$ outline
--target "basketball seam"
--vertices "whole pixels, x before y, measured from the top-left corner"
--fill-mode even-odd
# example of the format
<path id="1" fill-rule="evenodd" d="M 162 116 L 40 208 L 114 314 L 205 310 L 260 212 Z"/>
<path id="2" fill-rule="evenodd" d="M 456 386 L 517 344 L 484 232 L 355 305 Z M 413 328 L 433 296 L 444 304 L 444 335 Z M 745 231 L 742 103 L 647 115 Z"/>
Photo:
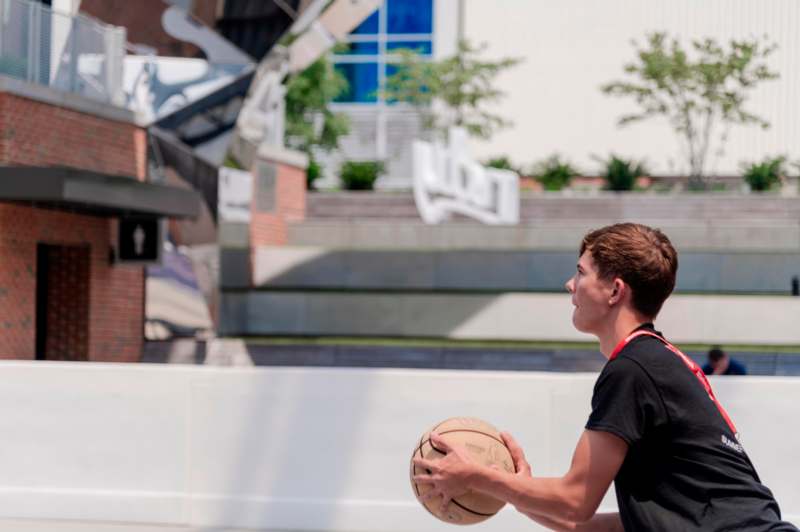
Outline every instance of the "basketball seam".
<path id="1" fill-rule="evenodd" d="M 455 499 L 451 499 L 451 502 L 463 510 L 482 517 L 490 517 L 496 515 L 498 512 L 490 513 L 484 513 L 476 511 L 459 502 Z M 412 456 L 412 462 L 414 474 L 418 473 L 416 464 L 413 464 L 413 457 L 419 452 L 421 458 L 423 456 L 422 451 L 422 446 L 425 444 L 424 435 Z M 438 518 L 441 517 L 437 515 L 423 503 L 422 506 L 433 516 Z M 417 497 L 420 496 L 418 483 L 414 481 L 414 487 Z M 441 452 L 437 450 L 431 445 L 432 449 Z M 428 442 L 430 445 L 430 440 Z"/>
<path id="2" fill-rule="evenodd" d="M 460 503 L 455 499 L 451 499 L 451 502 L 455 504 L 462 509 L 466 511 L 479 516 L 488 517 L 494 516 L 498 512 L 490 513 L 482 513 L 474 510 Z M 498 442 L 505 445 L 502 441 L 489 434 L 478 430 L 468 429 L 455 429 L 453 430 L 447 431 L 440 433 L 442 435 L 455 432 L 470 432 L 485 435 Z M 429 435 L 427 443 L 431 446 L 431 448 L 435 451 L 445 455 L 448 454 L 434 446 Z M 424 445 L 424 436 L 418 448 L 421 456 L 422 456 L 422 445 Z M 441 424 L 430 431 L 434 433 Z M 417 490 L 417 494 L 419 495 L 418 488 L 415 482 L 415 489 Z"/>
<path id="3" fill-rule="evenodd" d="M 493 513 L 482 513 L 471 509 L 460 503 L 455 499 L 451 499 L 451 502 L 466 511 L 479 516 L 490 517 L 496 515 L 497 512 Z"/>
<path id="4" fill-rule="evenodd" d="M 423 458 L 422 447 L 424 444 L 424 434 L 420 440 L 419 446 L 412 455 L 412 469 L 414 474 L 417 475 L 417 466 L 413 463 L 413 459 L 417 452 L 418 451 L 420 455 L 420 458 Z M 433 512 L 423 501 L 419 501 L 428 513 L 437 518 L 441 518 Z M 415 480 L 413 483 L 417 498 L 421 497 L 420 496 L 419 488 L 418 484 Z"/>
<path id="5" fill-rule="evenodd" d="M 445 431 L 438 434 L 442 435 L 447 434 L 455 432 L 468 432 L 480 434 L 489 437 L 499 443 L 505 446 L 505 443 L 501 440 L 490 434 L 488 434 L 479 430 L 469 429 L 462 429 L 458 428 L 460 429 L 456 429 Z M 433 445 L 429 435 L 428 441 L 432 448 L 438 452 L 446 454 L 442 451 L 438 449 Z"/>

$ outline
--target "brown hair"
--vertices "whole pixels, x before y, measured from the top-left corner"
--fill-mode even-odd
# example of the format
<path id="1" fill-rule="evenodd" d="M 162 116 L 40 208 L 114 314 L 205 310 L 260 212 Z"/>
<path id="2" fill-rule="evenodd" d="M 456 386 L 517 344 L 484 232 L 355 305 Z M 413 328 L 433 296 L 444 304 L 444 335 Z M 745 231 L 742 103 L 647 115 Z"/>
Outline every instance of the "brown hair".
<path id="1" fill-rule="evenodd" d="M 669 240 L 661 231 L 644 225 L 632 223 L 619 223 L 589 232 L 581 242 L 580 255 L 589 251 L 601 278 L 606 279 L 618 277 L 632 288 L 632 302 L 635 309 L 648 318 L 655 318 L 663 304 L 674 288 L 678 264 L 677 254 Z"/>

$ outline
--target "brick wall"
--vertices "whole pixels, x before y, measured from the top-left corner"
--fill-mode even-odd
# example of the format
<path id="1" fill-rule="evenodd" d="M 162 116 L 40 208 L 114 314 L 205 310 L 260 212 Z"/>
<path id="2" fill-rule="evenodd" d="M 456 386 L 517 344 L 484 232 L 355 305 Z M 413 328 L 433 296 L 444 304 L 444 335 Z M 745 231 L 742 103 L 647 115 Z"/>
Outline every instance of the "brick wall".
<path id="1" fill-rule="evenodd" d="M 259 175 L 255 175 L 253 180 L 254 186 L 253 199 L 251 206 L 250 243 L 251 249 L 266 245 L 286 245 L 288 240 L 287 222 L 298 221 L 305 219 L 306 203 L 306 186 L 305 169 L 282 163 L 259 161 L 260 165 L 272 165 L 275 172 L 274 197 L 274 208 L 266 211 L 259 207 L 258 197 Z"/>
<path id="2" fill-rule="evenodd" d="M 111 120 L 6 93 L 0 93 L 0 163 L 7 165 L 67 166 L 111 174 L 133 176 L 143 181 L 146 175 L 146 131 L 133 124 Z"/>
<path id="3" fill-rule="evenodd" d="M 112 222 L 105 218 L 81 215 L 58 211 L 51 211 L 19 205 L 0 204 L 0 255 L 2 262 L 0 269 L 0 358 L 13 359 L 35 359 L 36 289 L 37 244 L 89 246 L 89 316 L 88 359 L 96 361 L 138 361 L 141 353 L 143 332 L 144 272 L 142 267 L 113 265 L 109 264 L 109 251 L 112 240 Z"/>
<path id="4" fill-rule="evenodd" d="M 109 264 L 110 247 L 116 234 L 116 223 L 113 219 L 9 203 L 0 203 L 0 358 L 33 359 L 36 355 L 36 291 L 37 243 L 67 246 L 89 246 L 88 340 L 87 359 L 98 361 L 139 361 L 142 347 L 144 300 L 144 269 L 139 266 L 122 266 Z M 143 180 L 146 175 L 146 132 L 133 124 L 109 119 L 5 93 L 0 93 L 0 165 L 70 166 L 109 174 L 133 176 Z"/>

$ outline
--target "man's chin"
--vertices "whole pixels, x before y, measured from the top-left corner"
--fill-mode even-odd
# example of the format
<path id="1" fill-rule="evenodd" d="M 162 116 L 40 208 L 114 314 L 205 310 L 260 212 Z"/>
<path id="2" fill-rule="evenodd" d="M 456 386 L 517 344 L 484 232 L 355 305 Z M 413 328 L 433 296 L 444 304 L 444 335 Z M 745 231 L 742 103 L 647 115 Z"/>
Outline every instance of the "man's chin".
<path id="1" fill-rule="evenodd" d="M 580 332 L 584 333 L 593 334 L 588 324 L 584 323 L 577 317 L 576 312 L 574 312 L 572 318 L 572 322 L 575 329 Z"/>

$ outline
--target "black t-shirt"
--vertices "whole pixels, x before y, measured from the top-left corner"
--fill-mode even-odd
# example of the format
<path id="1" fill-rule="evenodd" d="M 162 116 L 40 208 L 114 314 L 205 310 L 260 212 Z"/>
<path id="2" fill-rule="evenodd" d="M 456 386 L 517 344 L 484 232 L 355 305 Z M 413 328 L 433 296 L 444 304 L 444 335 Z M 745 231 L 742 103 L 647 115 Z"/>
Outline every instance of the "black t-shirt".
<path id="1" fill-rule="evenodd" d="M 706 532 L 723 531 L 797 531 L 796 527 L 780 520 L 780 510 L 770 490 L 763 485 L 744 450 L 697 378 L 677 355 L 669 350 L 659 339 L 644 335 L 635 338 L 605 365 L 595 385 L 591 412 L 586 429 L 609 432 L 623 439 L 630 448 L 614 481 L 621 520 L 626 531 Z M 652 324 L 642 326 L 652 331 Z"/>

